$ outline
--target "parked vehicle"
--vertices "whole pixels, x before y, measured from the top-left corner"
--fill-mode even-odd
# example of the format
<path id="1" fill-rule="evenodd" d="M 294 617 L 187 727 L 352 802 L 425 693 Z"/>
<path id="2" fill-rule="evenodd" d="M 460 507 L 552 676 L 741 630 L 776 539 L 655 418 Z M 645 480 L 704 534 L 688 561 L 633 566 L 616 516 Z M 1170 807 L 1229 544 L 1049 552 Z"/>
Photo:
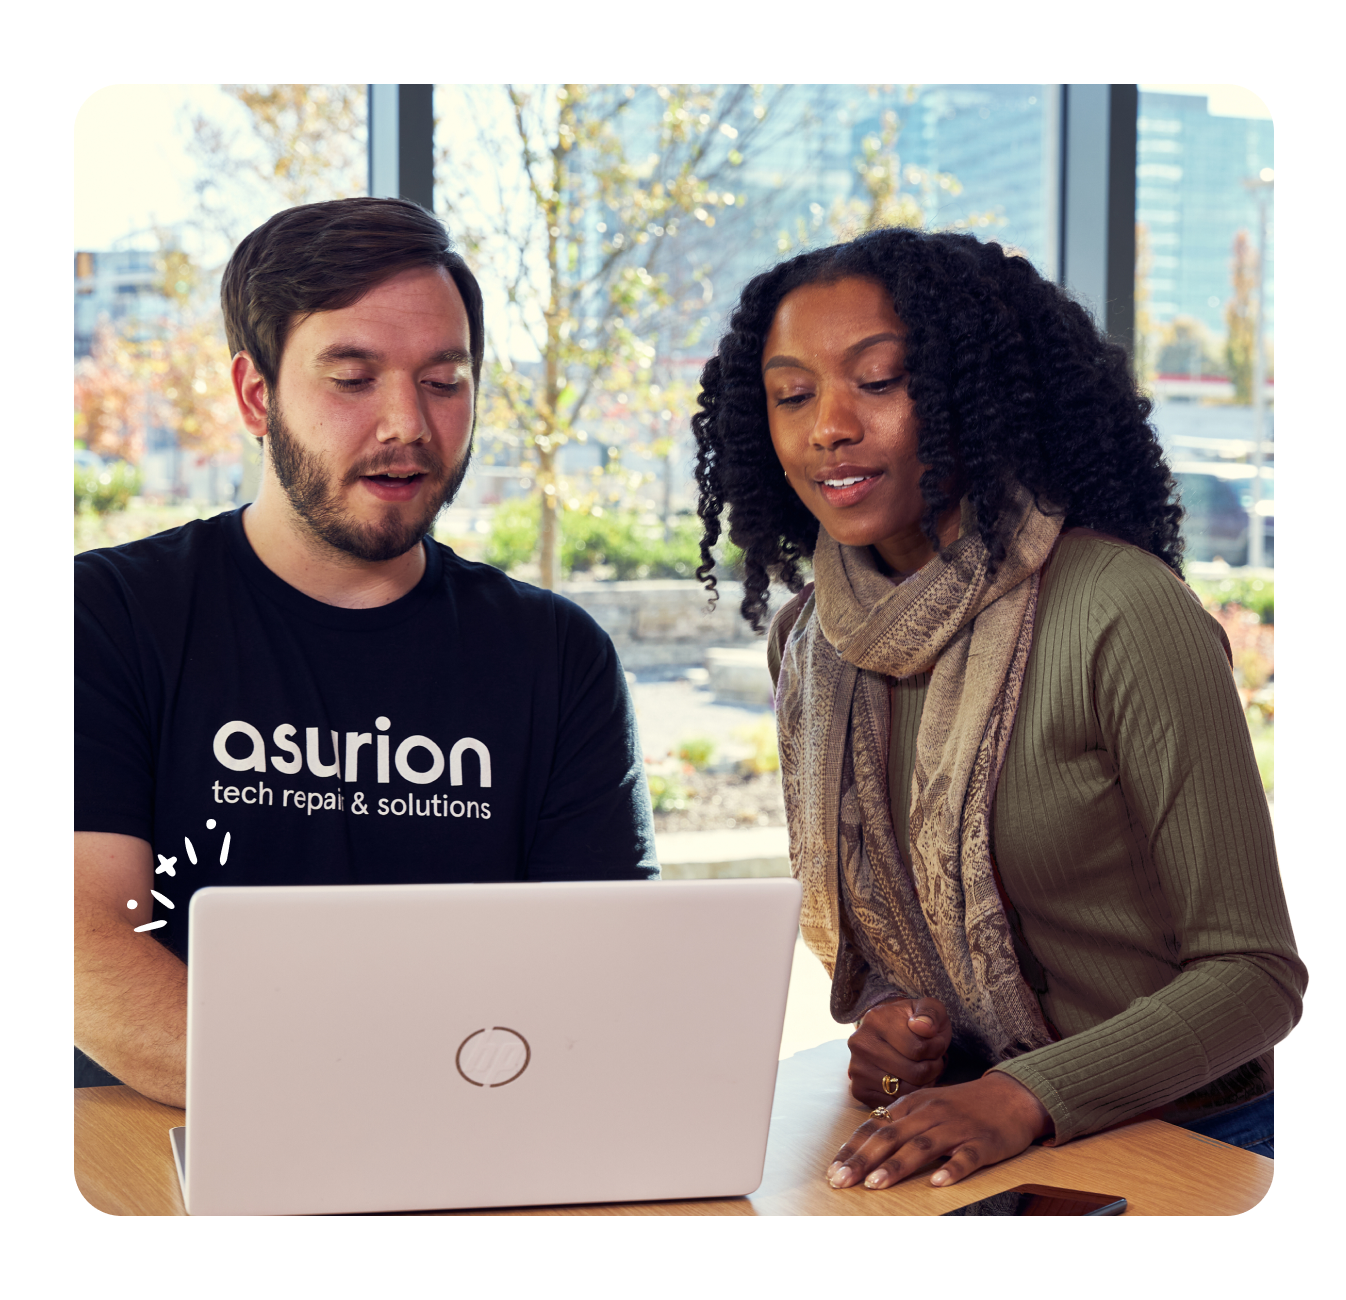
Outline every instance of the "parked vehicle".
<path id="1" fill-rule="evenodd" d="M 1274 478 L 1264 478 L 1261 489 L 1261 496 L 1257 506 L 1258 513 L 1262 516 L 1263 537 L 1262 550 L 1262 562 L 1264 567 L 1273 567 L 1274 560 Z M 1252 478 L 1235 480 L 1241 506 L 1246 511 L 1252 510 L 1254 505 L 1252 497 Z"/>
<path id="2" fill-rule="evenodd" d="M 1185 513 L 1182 530 L 1185 541 L 1184 559 L 1199 561 L 1221 560 L 1235 567 L 1247 565 L 1249 553 L 1249 511 L 1252 506 L 1252 485 L 1250 473 L 1245 466 L 1216 466 L 1198 462 L 1174 467 L 1173 472 Z M 1271 494 L 1271 480 L 1265 480 L 1263 487 L 1266 513 L 1262 515 L 1263 533 L 1263 565 L 1272 566 L 1274 554 L 1274 511 Z"/>

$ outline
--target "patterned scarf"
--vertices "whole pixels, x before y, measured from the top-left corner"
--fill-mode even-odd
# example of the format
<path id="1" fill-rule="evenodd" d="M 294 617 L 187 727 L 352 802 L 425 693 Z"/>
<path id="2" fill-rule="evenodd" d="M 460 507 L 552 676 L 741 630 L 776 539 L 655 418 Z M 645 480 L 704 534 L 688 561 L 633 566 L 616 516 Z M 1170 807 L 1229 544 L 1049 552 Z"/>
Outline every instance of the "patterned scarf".
<path id="1" fill-rule="evenodd" d="M 996 880 L 989 840 L 992 801 L 1014 721 L 1031 644 L 1040 570 L 1060 532 L 1060 519 L 1045 516 L 1022 491 L 1013 506 L 1020 516 L 1006 557 L 993 576 L 987 573 L 988 556 L 965 502 L 961 537 L 900 585 L 883 576 L 871 549 L 840 546 L 822 529 L 813 559 L 815 587 L 784 648 L 777 691 L 777 718 L 793 872 L 803 885 L 802 937 L 834 978 L 833 1014 L 854 1003 L 862 967 L 851 926 L 897 996 L 932 996 L 946 1003 L 958 1039 L 999 1061 L 1052 1041 L 1036 998 L 1022 978 Z M 887 776 L 890 717 L 888 679 L 932 672 L 917 736 L 910 819 L 911 864 L 902 862 L 891 821 Z M 851 906 L 842 914 L 839 872 Z"/>

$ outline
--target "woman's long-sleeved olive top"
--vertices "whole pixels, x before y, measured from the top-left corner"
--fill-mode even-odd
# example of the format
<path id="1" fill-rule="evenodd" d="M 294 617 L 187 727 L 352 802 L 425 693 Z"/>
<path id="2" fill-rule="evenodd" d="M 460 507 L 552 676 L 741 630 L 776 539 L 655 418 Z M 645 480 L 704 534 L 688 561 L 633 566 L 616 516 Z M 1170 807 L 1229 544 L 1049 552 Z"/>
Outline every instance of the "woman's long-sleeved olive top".
<path id="1" fill-rule="evenodd" d="M 1153 556 L 1094 534 L 1065 533 L 1043 575 L 1025 684 L 993 806 L 992 847 L 1019 940 L 1020 967 L 1061 1040 L 997 1066 L 1027 1086 L 1052 1114 L 1058 1142 L 1149 1111 L 1180 1121 L 1259 1097 L 1272 1087 L 1271 1047 L 1297 1023 L 1308 975 L 1297 954 L 1279 876 L 1270 818 L 1218 626 Z M 908 820 L 914 745 L 929 676 L 894 682 L 889 771 L 890 804 L 903 860 L 909 861 Z"/>

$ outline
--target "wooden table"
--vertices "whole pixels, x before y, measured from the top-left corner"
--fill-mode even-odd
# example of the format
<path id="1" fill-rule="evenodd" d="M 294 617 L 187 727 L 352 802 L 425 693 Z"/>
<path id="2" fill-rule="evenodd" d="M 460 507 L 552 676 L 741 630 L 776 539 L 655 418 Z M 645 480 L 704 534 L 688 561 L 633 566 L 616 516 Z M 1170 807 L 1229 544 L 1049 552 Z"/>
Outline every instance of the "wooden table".
<path id="1" fill-rule="evenodd" d="M 1058 1149 L 1034 1147 L 1014 1159 L 976 1172 L 953 1187 L 936 1189 L 920 1174 L 888 1190 L 831 1189 L 822 1176 L 828 1162 L 867 1111 L 849 1096 L 845 1075 L 847 1051 L 841 1040 L 799 1053 L 780 1064 L 762 1185 L 752 1196 L 728 1199 L 448 1212 L 465 1214 L 554 1215 L 937 1215 L 1025 1182 L 1126 1196 L 1130 1215 L 1228 1215 L 1255 1207 L 1271 1184 L 1273 1161 L 1151 1119 L 1071 1142 Z M 128 1215 L 185 1215 L 169 1144 L 168 1129 L 184 1124 L 185 1112 L 149 1100 L 127 1087 L 75 1089 L 75 1171 L 77 1184 L 88 1201 L 106 1213 Z"/>

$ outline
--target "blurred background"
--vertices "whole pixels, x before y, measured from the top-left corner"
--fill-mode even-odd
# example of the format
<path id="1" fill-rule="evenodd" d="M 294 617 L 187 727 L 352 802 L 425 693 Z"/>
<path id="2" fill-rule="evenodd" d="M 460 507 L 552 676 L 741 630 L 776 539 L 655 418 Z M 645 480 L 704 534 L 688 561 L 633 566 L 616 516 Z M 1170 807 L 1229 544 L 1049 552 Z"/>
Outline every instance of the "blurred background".
<path id="1" fill-rule="evenodd" d="M 1274 183 L 1271 122 L 1257 97 L 1234 86 L 630 86 L 373 87 L 424 98 L 425 194 L 484 281 L 491 334 L 477 460 L 446 528 L 479 557 L 553 582 L 579 572 L 605 577 L 685 576 L 695 529 L 689 421 L 700 370 L 744 281 L 782 256 L 883 224 L 969 229 L 1017 249 L 1091 303 L 1116 337 L 1122 325 L 1188 511 L 1186 555 L 1196 566 L 1270 569 L 1274 561 Z M 258 468 L 234 416 L 217 300 L 219 274 L 234 242 L 276 209 L 371 190 L 370 87 L 352 84 L 108 87 L 89 99 L 78 118 L 74 328 L 77 498 L 90 542 L 154 525 L 146 511 L 203 509 L 250 500 Z M 1092 214 L 1067 190 L 1070 104 L 1090 91 L 1112 92 L 1103 112 L 1134 107 L 1130 303 L 1120 305 L 1115 266 L 1106 267 L 1105 303 L 1069 261 L 1115 217 L 1117 176 L 1109 173 Z M 556 503 L 557 532 L 539 555 L 539 498 Z M 390 121 L 408 111 L 393 94 Z"/>
<path id="2" fill-rule="evenodd" d="M 885 224 L 969 230 L 1012 247 L 1077 296 L 1131 356 L 1185 509 L 1186 578 L 1230 634 L 1238 683 L 1268 797 L 1274 793 L 1274 172 L 1272 120 L 1255 94 L 1230 85 L 276 85 L 108 86 L 87 100 L 77 120 L 73 287 L 75 550 L 120 543 L 251 501 L 260 475 L 256 447 L 237 422 L 218 302 L 219 276 L 235 242 L 271 214 L 292 204 L 370 193 L 411 197 L 439 214 L 484 287 L 488 336 L 474 466 L 435 534 L 461 554 L 568 593 L 612 633 L 636 698 L 666 875 L 774 874 L 789 871 L 763 644 L 738 617 L 733 546 L 718 555 L 724 598 L 712 614 L 692 573 L 699 561 L 690 419 L 702 368 L 745 281 L 784 256 Z"/>

